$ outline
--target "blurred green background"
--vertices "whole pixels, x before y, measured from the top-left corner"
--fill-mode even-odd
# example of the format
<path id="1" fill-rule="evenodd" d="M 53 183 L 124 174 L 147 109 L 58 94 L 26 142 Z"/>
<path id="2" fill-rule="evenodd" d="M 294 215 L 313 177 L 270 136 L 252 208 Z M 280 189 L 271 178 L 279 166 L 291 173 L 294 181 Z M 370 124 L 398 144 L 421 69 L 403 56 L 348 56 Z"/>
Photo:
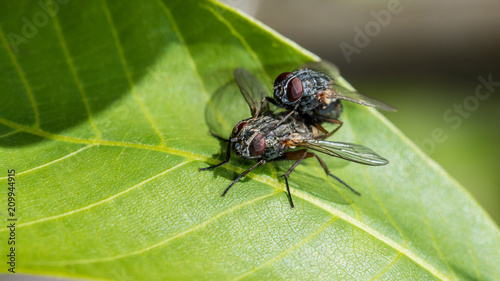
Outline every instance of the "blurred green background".
<path id="1" fill-rule="evenodd" d="M 467 188 L 499 225 L 500 219 L 500 151 L 499 147 L 500 133 L 500 98 L 500 85 L 495 87 L 487 99 L 481 100 L 474 98 L 479 76 L 500 82 L 500 1 L 470 1 L 462 0 L 448 1 L 367 1 L 273 0 L 259 1 L 225 0 L 226 3 L 249 14 L 319 56 L 336 64 L 345 78 L 360 92 L 384 101 L 398 108 L 396 113 L 382 113 L 449 173 Z M 463 116 L 456 109 L 465 104 Z M 363 42 L 363 32 L 369 38 Z M 480 93 L 487 94 L 484 86 Z M 438 134 L 432 142 L 433 134 Z M 346 56 L 350 49 L 353 53 Z"/>

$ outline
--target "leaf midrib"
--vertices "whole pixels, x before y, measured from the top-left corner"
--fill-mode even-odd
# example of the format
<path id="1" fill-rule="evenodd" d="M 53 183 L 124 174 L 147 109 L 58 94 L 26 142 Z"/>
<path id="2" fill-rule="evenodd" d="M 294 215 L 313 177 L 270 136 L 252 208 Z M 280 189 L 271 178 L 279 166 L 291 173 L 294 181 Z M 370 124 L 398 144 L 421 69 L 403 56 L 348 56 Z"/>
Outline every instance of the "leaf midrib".
<path id="1" fill-rule="evenodd" d="M 44 131 L 40 129 L 27 126 L 10 121 L 0 117 L 0 123 L 11 128 L 34 135 L 48 139 L 72 143 L 87 144 L 96 146 L 100 145 L 104 146 L 127 147 L 157 151 L 184 157 L 192 161 L 196 160 L 207 162 L 211 164 L 219 163 L 217 160 L 199 154 L 171 148 L 164 146 L 160 146 L 126 142 L 91 139 L 83 139 L 59 135 Z M 348 223 L 358 228 L 399 252 L 403 254 L 429 272 L 441 280 L 451 280 L 451 279 L 424 260 L 418 256 L 414 254 L 407 248 L 394 241 L 362 222 L 312 196 L 300 190 L 295 189 L 291 186 L 291 190 L 295 197 L 300 198 L 329 213 L 335 217 L 339 217 Z M 251 172 L 247 176 L 255 180 L 268 185 L 276 190 L 283 190 L 283 186 L 274 186 L 277 182 Z M 232 172 L 241 173 L 244 169 L 228 164 L 222 166 Z M 0 232 L 5 231 L 3 228 Z M 22 223 L 18 227 L 22 227 Z"/>

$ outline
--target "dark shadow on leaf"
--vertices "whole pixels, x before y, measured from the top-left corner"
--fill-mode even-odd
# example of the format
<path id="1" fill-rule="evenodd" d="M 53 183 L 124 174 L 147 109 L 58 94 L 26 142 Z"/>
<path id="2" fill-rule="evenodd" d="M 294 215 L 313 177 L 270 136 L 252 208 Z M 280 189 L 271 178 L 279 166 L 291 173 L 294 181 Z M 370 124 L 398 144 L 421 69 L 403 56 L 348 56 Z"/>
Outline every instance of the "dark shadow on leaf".
<path id="1" fill-rule="evenodd" d="M 240 93 L 236 84 L 233 80 L 227 82 L 216 90 L 212 95 L 205 109 L 205 118 L 208 128 L 215 134 L 226 139 L 228 138 L 234 126 L 241 120 L 251 117 L 250 111 L 248 106 Z"/>
<path id="2" fill-rule="evenodd" d="M 34 142 L 44 141 L 44 138 L 40 137 L 30 134 L 22 132 L 17 132 L 5 137 L 4 137 L 0 139 L 0 143 L 5 146 L 21 146 L 28 145 Z"/>
<path id="3" fill-rule="evenodd" d="M 130 87 L 137 84 L 149 73 L 150 69 L 169 46 L 179 43 L 171 22 L 156 1 L 150 4 L 138 5 L 132 2 L 102 1 L 71 1 L 59 7 L 55 20 L 50 16 L 46 26 L 37 29 L 36 35 L 25 44 L 19 44 L 17 52 L 11 45 L 9 50 L 14 55 L 26 80 L 25 84 L 17 72 L 13 62 L 6 60 L 0 80 L 0 90 L 4 101 L 9 101 L 13 105 L 1 107 L 0 118 L 25 126 L 32 127 L 36 122 L 36 112 L 38 113 L 40 130 L 54 134 L 58 134 L 83 123 L 86 128 L 83 138 L 90 139 L 95 136 L 91 124 L 93 118 L 125 95 L 132 95 L 135 90 Z M 19 7 L 0 18 L 0 24 L 4 32 L 21 33 L 19 19 L 25 16 L 42 12 L 39 6 L 20 3 Z M 12 138 L 0 138 L 0 146 L 18 146 L 27 145 L 44 140 L 43 138 L 28 138 L 13 143 Z M 138 103 L 128 109 L 131 114 L 141 110 Z M 2 57 L 8 58 L 6 49 L 0 47 Z M 36 104 L 34 110 L 29 97 L 30 91 Z M 0 130 L 0 136 L 9 132 L 10 128 Z M 108 123 L 119 122 L 110 119 Z M 160 29 L 160 25 L 170 27 Z M 69 60 L 66 56 L 65 48 L 69 56 Z"/>

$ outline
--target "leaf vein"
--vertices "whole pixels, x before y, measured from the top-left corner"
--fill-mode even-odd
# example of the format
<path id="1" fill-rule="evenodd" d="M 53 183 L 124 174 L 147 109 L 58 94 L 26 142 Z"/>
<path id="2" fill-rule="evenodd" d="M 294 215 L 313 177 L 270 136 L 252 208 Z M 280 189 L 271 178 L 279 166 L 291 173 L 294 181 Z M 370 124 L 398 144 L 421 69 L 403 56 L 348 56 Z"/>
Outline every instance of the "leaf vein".
<path id="1" fill-rule="evenodd" d="M 401 252 L 386 266 L 377 274 L 370 279 L 371 280 L 375 280 L 387 272 L 393 265 L 397 263 L 398 260 L 402 257 L 402 253 Z"/>
<path id="2" fill-rule="evenodd" d="M 93 129 L 97 139 L 101 139 L 101 133 L 96 124 L 93 118 L 89 103 L 85 91 L 78 75 L 68 48 L 58 19 L 57 14 L 52 17 L 58 39 L 63 51 L 65 59 L 68 65 L 74 81 L 82 98 L 89 121 Z M 46 5 L 51 5 L 52 0 L 48 0 Z"/>
<path id="3" fill-rule="evenodd" d="M 418 200 L 418 204 L 421 210 L 424 223 L 427 229 L 433 244 L 433 246 L 441 259 L 452 274 L 455 280 L 457 279 L 455 273 L 450 266 L 445 257 L 442 253 L 431 228 L 423 206 L 421 202 L 419 201 Z"/>
<path id="4" fill-rule="evenodd" d="M 432 274 L 442 280 L 450 280 L 445 274 L 441 272 L 429 263 L 420 257 L 414 254 L 406 247 L 399 244 L 395 241 L 386 236 L 374 229 L 368 225 L 329 205 L 300 190 L 294 190 L 294 196 L 300 198 L 318 207 L 323 209 L 328 212 L 335 217 L 339 217 L 348 223 L 356 227 L 369 234 L 375 238 L 399 252 L 403 254 L 415 262 L 423 268 L 427 270 Z"/>
<path id="5" fill-rule="evenodd" d="M 18 176 L 29 173 L 34 171 L 51 165 L 64 160 L 81 152 L 85 150 L 94 146 L 95 145 L 87 145 L 89 146 L 85 146 L 71 153 L 59 158 L 49 162 L 33 168 L 29 169 L 25 171 L 19 172 L 21 173 L 16 173 L 16 176 Z M 9 178 L 7 177 L 2 177 L 0 180 L 3 180 Z"/>
<path id="6" fill-rule="evenodd" d="M 218 122 L 228 131 L 232 131 L 232 127 L 225 121 L 215 108 L 215 107 L 210 98 L 195 62 L 186 42 L 180 31 L 174 18 L 169 8 L 165 4 L 165 3 L 160 0 L 158 0 L 158 3 L 168 19 L 172 23 L 172 28 L 181 44 L 186 55 L 187 60 L 194 73 L 194 76 L 198 83 L 200 87 L 201 91 L 205 96 L 208 104 L 214 113 Z"/>
<path id="7" fill-rule="evenodd" d="M 283 252 L 259 266 L 233 279 L 234 281 L 239 280 L 240 280 L 245 277 L 255 273 L 261 269 L 271 265 L 273 263 L 283 258 L 287 255 L 291 253 L 298 248 L 303 245 L 310 241 L 319 234 L 332 224 L 338 219 L 338 217 L 330 219 L 327 223 L 326 223 L 311 234 L 306 237 L 300 241 L 292 247 L 283 251 Z"/>
<path id="8" fill-rule="evenodd" d="M 342 195 L 342 197 L 348 201 L 355 210 L 357 215 L 357 219 L 362 220 L 361 213 L 359 209 L 355 203 L 346 195 L 340 190 L 336 184 L 331 183 L 331 182 L 328 177 L 329 176 L 324 176 L 325 182 L 334 188 L 338 193 Z M 313 166 L 319 173 L 323 173 L 323 171 L 317 166 Z"/>
<path id="9" fill-rule="evenodd" d="M 106 4 L 106 0 L 102 0 L 102 4 L 113 38 L 122 66 L 126 75 L 126 77 L 135 100 L 139 106 L 142 112 L 159 138 L 161 142 L 161 146 L 165 146 L 165 139 L 152 118 L 148 111 L 146 107 L 140 98 L 135 87 L 130 70 L 129 70 L 128 66 L 120 40 L 110 12 Z"/>
<path id="10" fill-rule="evenodd" d="M 483 280 L 483 279 L 480 272 L 478 268 L 477 262 L 477 258 L 473 248 L 472 245 L 472 243 L 473 239 L 469 239 L 468 242 L 468 244 L 469 252 L 472 258 L 476 275 L 478 281 L 479 280 Z"/>
<path id="11" fill-rule="evenodd" d="M 40 118 L 38 109 L 35 98 L 30 85 L 27 80 L 15 55 L 10 48 L 3 32 L 2 28 L 0 26 L 0 40 L 5 48 L 14 67 L 25 89 L 31 104 L 33 111 L 35 119 L 34 127 L 39 129 L 40 123 Z"/>
<path id="12" fill-rule="evenodd" d="M 13 131 L 6 133 L 2 135 L 0 135 L 0 138 L 3 138 L 16 134 L 20 132 L 19 130 L 13 130 Z M 0 179 L 2 179 L 1 177 Z"/>
<path id="13" fill-rule="evenodd" d="M 129 192 L 137 188 L 139 188 L 145 184 L 174 170 L 188 163 L 192 162 L 192 159 L 187 161 L 183 162 L 172 167 L 145 180 L 133 186 L 128 188 L 105 199 L 96 202 L 81 208 L 57 215 L 40 219 L 37 220 L 19 224 L 18 228 L 27 226 L 47 221 L 52 220 L 58 219 L 64 217 L 83 211 L 88 210 L 94 207 L 105 203 L 112 200 Z"/>
<path id="14" fill-rule="evenodd" d="M 367 182 L 371 192 L 373 195 L 375 200 L 389 220 L 394 227 L 399 233 L 403 239 L 405 243 L 405 247 L 407 247 L 408 243 L 408 242 L 405 236 L 402 231 L 398 226 L 386 208 L 378 196 L 366 172 L 367 166 L 363 166 L 361 167 L 363 175 Z M 357 136 L 353 131 L 353 136 L 354 142 L 357 142 Z M 344 118 L 348 123 L 349 117 L 348 119 L 348 115 L 344 114 Z"/>
<path id="15" fill-rule="evenodd" d="M 213 14 L 218 20 L 226 26 L 231 33 L 232 34 L 240 41 L 243 46 L 247 51 L 259 65 L 259 68 L 264 75 L 268 81 L 272 81 L 272 80 L 269 76 L 265 70 L 261 61 L 256 53 L 241 34 L 232 26 L 232 24 L 225 19 L 216 11 L 211 7 L 204 5 L 198 5 L 201 7 L 207 10 Z"/>
<path id="16" fill-rule="evenodd" d="M 101 258 L 88 259 L 80 260 L 74 260 L 54 262 L 49 262 L 33 263 L 33 264 L 56 265 L 62 265 L 85 264 L 111 261 L 131 256 L 136 255 L 152 250 L 156 248 L 164 245 L 179 238 L 182 238 L 190 233 L 203 228 L 211 223 L 216 221 L 224 216 L 232 213 L 239 209 L 278 194 L 278 192 L 274 192 L 253 199 L 240 204 L 230 208 L 195 226 L 188 229 L 164 240 L 160 242 L 146 247 L 139 250 L 118 255 Z"/>

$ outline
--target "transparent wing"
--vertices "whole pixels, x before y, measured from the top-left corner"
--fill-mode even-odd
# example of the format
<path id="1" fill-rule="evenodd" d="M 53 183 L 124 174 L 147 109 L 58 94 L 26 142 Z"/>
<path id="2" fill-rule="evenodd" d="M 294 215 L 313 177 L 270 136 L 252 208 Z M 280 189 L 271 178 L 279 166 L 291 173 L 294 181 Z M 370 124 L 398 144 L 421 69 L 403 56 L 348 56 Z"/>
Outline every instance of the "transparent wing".
<path id="1" fill-rule="evenodd" d="M 363 95 L 356 91 L 352 91 L 345 88 L 341 86 L 335 84 L 335 81 L 332 81 L 329 86 L 331 95 L 339 99 L 348 101 L 356 103 L 363 105 L 377 108 L 382 110 L 391 111 L 396 111 L 397 109 L 381 101 Z"/>
<path id="2" fill-rule="evenodd" d="M 328 155 L 344 159 L 350 161 L 362 164 L 374 166 L 386 165 L 390 162 L 379 155 L 369 148 L 360 145 L 348 143 L 339 142 L 335 142 L 320 140 L 310 139 L 296 145 L 298 146 L 305 147 Z"/>
<path id="3" fill-rule="evenodd" d="M 234 71 L 235 80 L 240 90 L 251 110 L 251 114 L 254 115 L 257 109 L 261 102 L 266 96 L 266 89 L 258 79 L 252 74 L 247 70 L 243 68 L 236 68 Z M 261 112 L 269 111 L 268 104 L 267 102 L 262 105 Z"/>
<path id="4" fill-rule="evenodd" d="M 359 92 L 350 90 L 340 85 L 339 80 L 343 80 L 337 67 L 334 65 L 326 61 L 320 61 L 318 62 L 311 62 L 304 65 L 299 68 L 304 69 L 310 69 L 327 75 L 332 78 L 330 85 L 330 89 L 329 94 L 333 97 L 367 106 L 374 107 L 382 110 L 391 111 L 395 111 L 397 109 L 383 102 L 366 96 L 359 93 Z"/>

